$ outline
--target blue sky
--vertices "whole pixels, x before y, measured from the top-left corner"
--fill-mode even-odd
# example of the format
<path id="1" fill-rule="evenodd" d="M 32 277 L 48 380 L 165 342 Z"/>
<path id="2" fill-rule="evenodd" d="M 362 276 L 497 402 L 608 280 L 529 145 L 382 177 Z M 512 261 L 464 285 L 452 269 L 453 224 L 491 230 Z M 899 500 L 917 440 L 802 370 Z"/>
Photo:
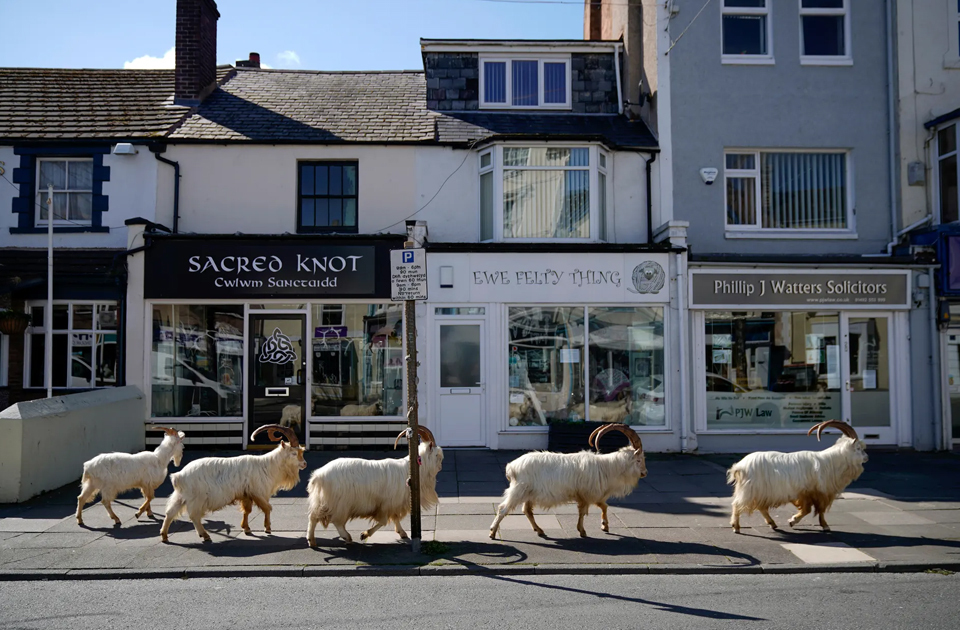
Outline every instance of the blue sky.
<path id="1" fill-rule="evenodd" d="M 583 3 L 575 0 L 536 1 L 482 0 L 219 0 L 218 63 L 223 64 L 246 58 L 250 51 L 260 52 L 262 61 L 274 68 L 342 70 L 416 69 L 422 67 L 418 38 L 456 38 L 581 39 L 583 31 Z M 0 0 L 0 67 L 122 68 L 134 61 L 140 67 L 172 67 L 176 0 Z"/>

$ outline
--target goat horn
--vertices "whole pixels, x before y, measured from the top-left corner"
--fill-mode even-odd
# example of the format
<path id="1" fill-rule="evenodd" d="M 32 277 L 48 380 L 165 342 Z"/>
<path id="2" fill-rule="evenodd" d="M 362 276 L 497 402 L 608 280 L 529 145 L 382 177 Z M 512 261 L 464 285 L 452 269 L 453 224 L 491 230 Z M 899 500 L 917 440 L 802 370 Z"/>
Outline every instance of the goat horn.
<path id="1" fill-rule="evenodd" d="M 830 421 L 825 421 L 811 427 L 808 431 L 807 435 L 811 435 L 815 430 L 816 432 L 818 441 L 820 441 L 822 432 L 825 428 L 833 427 L 838 429 L 845 435 L 857 441 L 859 438 L 855 430 L 847 423 L 835 420 L 828 420 Z"/>
<path id="2" fill-rule="evenodd" d="M 622 432 L 628 437 L 634 449 L 643 451 L 642 442 L 638 434 L 627 425 L 616 423 L 611 423 L 603 426 L 595 431 L 596 435 L 594 439 L 594 443 L 598 451 L 600 438 L 607 433 L 613 430 Z"/>
<path id="3" fill-rule="evenodd" d="M 436 445 L 436 441 L 434 436 L 431 431 L 420 424 L 418 427 L 418 434 L 422 440 L 424 440 L 432 444 Z M 400 432 L 395 440 L 394 448 L 396 449 L 401 438 L 406 437 L 407 431 L 405 430 Z"/>
<path id="4" fill-rule="evenodd" d="M 147 427 L 151 430 L 162 430 L 165 434 L 170 435 L 178 438 L 179 434 L 178 430 L 172 428 L 153 425 L 154 426 Z"/>
<path id="5" fill-rule="evenodd" d="M 595 447 L 594 439 L 597 435 L 606 424 L 597 428 L 592 432 L 588 438 L 588 445 L 591 447 Z M 599 451 L 598 446 L 597 449 Z"/>
<path id="6" fill-rule="evenodd" d="M 299 447 L 299 441 L 295 432 L 289 427 L 274 424 L 272 425 L 264 425 L 256 429 L 250 436 L 252 442 L 256 436 L 262 432 L 267 432 L 269 439 L 276 442 L 286 438 L 292 447 Z"/>

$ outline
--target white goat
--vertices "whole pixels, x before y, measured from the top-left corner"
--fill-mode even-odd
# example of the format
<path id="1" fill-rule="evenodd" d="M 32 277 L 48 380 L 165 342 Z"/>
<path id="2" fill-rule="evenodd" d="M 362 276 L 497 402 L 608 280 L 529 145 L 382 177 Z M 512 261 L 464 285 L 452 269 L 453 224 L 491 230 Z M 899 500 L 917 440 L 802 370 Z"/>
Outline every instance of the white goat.
<path id="1" fill-rule="evenodd" d="M 292 429 L 278 425 L 263 425 L 251 434 L 251 441 L 260 433 L 266 431 L 271 440 L 280 442 L 278 447 L 264 455 L 245 455 L 229 458 L 212 457 L 195 460 L 170 477 L 174 490 L 168 501 L 165 519 L 161 529 L 161 540 L 167 543 L 170 525 L 185 509 L 203 541 L 209 543 L 211 539 L 201 522 L 203 515 L 231 504 L 240 503 L 242 515 L 241 527 L 247 535 L 251 534 L 248 518 L 254 503 L 264 513 L 265 533 L 271 533 L 270 515 L 272 508 L 268 500 L 279 490 L 291 490 L 299 481 L 299 471 L 307 468 L 303 456 L 304 448 L 300 446 L 296 434 Z M 289 441 L 281 441 L 281 434 Z"/>
<path id="2" fill-rule="evenodd" d="M 404 539 L 409 538 L 399 522 L 411 512 L 410 489 L 407 482 L 409 476 L 409 456 L 399 459 L 371 460 L 352 458 L 336 459 L 313 472 L 308 483 L 309 505 L 307 540 L 310 547 L 316 547 L 315 531 L 318 522 L 326 529 L 330 523 L 334 524 L 342 540 L 349 544 L 354 541 L 344 527 L 349 520 L 361 518 L 373 521 L 374 525 L 361 534 L 361 541 L 365 540 L 389 521 L 393 522 L 397 534 Z M 443 451 L 436 443 L 434 436 L 426 427 L 419 426 L 419 434 L 422 439 L 418 450 L 420 462 L 420 498 L 422 507 L 429 508 L 440 502 L 436 491 L 436 478 L 442 467 Z M 407 433 L 402 431 L 395 441 L 395 449 L 400 439 Z"/>
<path id="3" fill-rule="evenodd" d="M 818 442 L 824 428 L 833 427 L 844 433 L 834 445 L 822 451 L 804 451 L 785 453 L 769 451 L 751 453 L 732 466 L 727 474 L 727 482 L 734 485 L 731 525 L 735 533 L 740 533 L 740 513 L 759 511 L 771 528 L 778 528 L 767 510 L 791 503 L 800 510 L 788 521 L 791 528 L 814 508 L 819 516 L 819 523 L 825 532 L 830 530 L 824 515 L 841 492 L 862 474 L 864 464 L 868 459 L 864 445 L 852 427 L 843 422 L 832 420 L 817 424 L 809 429 L 808 436 L 816 430 Z"/>
<path id="4" fill-rule="evenodd" d="M 610 403 L 595 403 L 589 404 L 590 421 L 594 422 L 613 423 L 620 423 L 624 422 L 632 411 L 632 400 L 628 398 L 623 399 Z M 585 403 L 580 403 L 571 407 L 581 418 L 585 418 Z"/>
<path id="5" fill-rule="evenodd" d="M 117 526 L 122 522 L 112 510 L 111 503 L 118 494 L 133 488 L 139 488 L 145 500 L 136 514 L 137 519 L 145 511 L 149 517 L 154 517 L 150 505 L 157 487 L 161 485 L 166 477 L 169 462 L 173 460 L 175 466 L 179 466 L 182 457 L 184 433 L 171 428 L 159 427 L 150 428 L 163 430 L 165 434 L 161 443 L 154 451 L 145 451 L 134 454 L 116 452 L 101 454 L 84 463 L 81 484 L 81 492 L 78 496 L 76 518 L 79 525 L 83 525 L 82 514 L 83 507 L 99 493 L 103 505 Z"/>
<path id="6" fill-rule="evenodd" d="M 632 492 L 640 479 L 647 475 L 641 438 L 628 426 L 620 424 L 607 424 L 593 431 L 587 442 L 599 450 L 599 439 L 611 430 L 623 432 L 632 444 L 607 455 L 588 451 L 566 454 L 547 452 L 528 452 L 506 465 L 506 476 L 510 483 L 497 510 L 497 514 L 490 528 L 490 538 L 494 538 L 504 517 L 522 503 L 523 509 L 535 532 L 542 537 L 546 535 L 534 520 L 533 509 L 537 507 L 548 509 L 564 503 L 576 502 L 579 509 L 578 531 L 581 537 L 587 537 L 583 522 L 590 505 L 597 505 L 602 511 L 601 530 L 609 531 L 606 501 L 612 497 L 622 497 Z"/>
<path id="7" fill-rule="evenodd" d="M 302 413 L 300 405 L 287 405 L 282 408 L 281 418 L 279 424 L 284 427 L 293 427 L 295 424 L 298 428 L 302 426 Z"/>

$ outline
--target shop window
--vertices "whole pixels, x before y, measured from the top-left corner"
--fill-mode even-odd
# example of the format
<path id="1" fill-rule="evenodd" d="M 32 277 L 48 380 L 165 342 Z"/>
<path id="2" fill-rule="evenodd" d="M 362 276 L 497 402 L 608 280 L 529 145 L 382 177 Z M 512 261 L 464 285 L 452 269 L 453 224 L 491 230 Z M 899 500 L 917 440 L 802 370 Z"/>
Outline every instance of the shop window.
<path id="1" fill-rule="evenodd" d="M 524 147 L 504 146 L 480 153 L 480 240 L 521 240 L 578 241 L 599 240 L 605 237 L 608 202 L 608 155 L 598 147 Z"/>
<path id="2" fill-rule="evenodd" d="M 954 124 L 940 130 L 937 135 L 938 157 L 938 194 L 940 218 L 941 223 L 957 222 L 960 217 L 958 210 L 958 146 L 957 137 L 958 125 Z"/>
<path id="3" fill-rule="evenodd" d="M 312 364 L 311 408 L 313 417 L 364 416 L 399 416 L 403 403 L 403 329 L 401 304 L 313 304 L 312 309 Z"/>
<path id="4" fill-rule="evenodd" d="M 55 301 L 53 305 L 52 350 L 52 376 L 54 388 L 70 388 L 85 389 L 114 386 L 119 384 L 118 307 L 116 302 L 67 302 Z M 27 302 L 27 311 L 31 316 L 33 325 L 27 331 L 26 337 L 25 386 L 31 388 L 45 388 L 45 316 L 46 302 Z"/>
<path id="5" fill-rule="evenodd" d="M 722 0 L 721 18 L 722 22 L 722 61 L 733 63 L 773 63 L 771 38 L 772 33 L 770 14 L 770 5 L 773 0 Z"/>
<path id="6" fill-rule="evenodd" d="M 664 395 L 663 309 L 646 307 L 554 307 L 529 306 L 509 308 L 508 372 L 509 384 L 509 425 L 514 426 L 541 426 L 556 422 L 580 422 L 584 420 L 654 426 L 665 426 Z"/>
<path id="7" fill-rule="evenodd" d="M 358 162 L 298 162 L 298 231 L 302 233 L 325 232 L 356 233 L 358 229 Z"/>
<path id="8" fill-rule="evenodd" d="M 725 155 L 726 225 L 728 233 L 746 234 L 752 231 L 759 234 L 776 230 L 848 230 L 851 225 L 850 210 L 852 206 L 848 184 L 848 158 L 845 152 L 816 153 L 798 152 L 728 151 Z"/>
<path id="9" fill-rule="evenodd" d="M 244 366 L 243 305 L 162 304 L 153 306 L 152 345 L 150 361 L 152 377 L 152 391 L 151 402 L 153 417 L 240 417 L 243 413 L 243 372 Z"/>
<path id="10" fill-rule="evenodd" d="M 849 0 L 800 0 L 801 52 L 801 63 L 810 64 L 850 63 L 849 41 L 850 39 Z"/>
<path id="11" fill-rule="evenodd" d="M 840 316 L 835 312 L 707 312 L 705 316 L 706 408 L 708 429 L 805 429 L 819 421 L 841 418 L 841 357 Z"/>
<path id="12" fill-rule="evenodd" d="M 501 56 L 485 56 L 480 58 L 480 107 L 484 109 L 532 108 L 549 109 L 569 109 L 571 101 L 570 56 L 566 55 L 546 58 L 513 58 Z"/>

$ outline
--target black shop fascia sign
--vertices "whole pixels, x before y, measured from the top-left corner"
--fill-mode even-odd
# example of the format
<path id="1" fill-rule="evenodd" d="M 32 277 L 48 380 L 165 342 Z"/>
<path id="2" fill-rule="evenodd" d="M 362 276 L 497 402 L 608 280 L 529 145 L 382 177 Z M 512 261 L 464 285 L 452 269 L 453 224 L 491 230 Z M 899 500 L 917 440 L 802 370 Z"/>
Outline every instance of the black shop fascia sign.
<path id="1" fill-rule="evenodd" d="M 151 236 L 145 251 L 145 272 L 144 295 L 146 299 L 235 299 L 258 298 L 390 298 L 390 250 L 402 248 L 404 237 L 388 238 L 262 237 L 220 237 L 209 235 L 191 236 Z"/>

